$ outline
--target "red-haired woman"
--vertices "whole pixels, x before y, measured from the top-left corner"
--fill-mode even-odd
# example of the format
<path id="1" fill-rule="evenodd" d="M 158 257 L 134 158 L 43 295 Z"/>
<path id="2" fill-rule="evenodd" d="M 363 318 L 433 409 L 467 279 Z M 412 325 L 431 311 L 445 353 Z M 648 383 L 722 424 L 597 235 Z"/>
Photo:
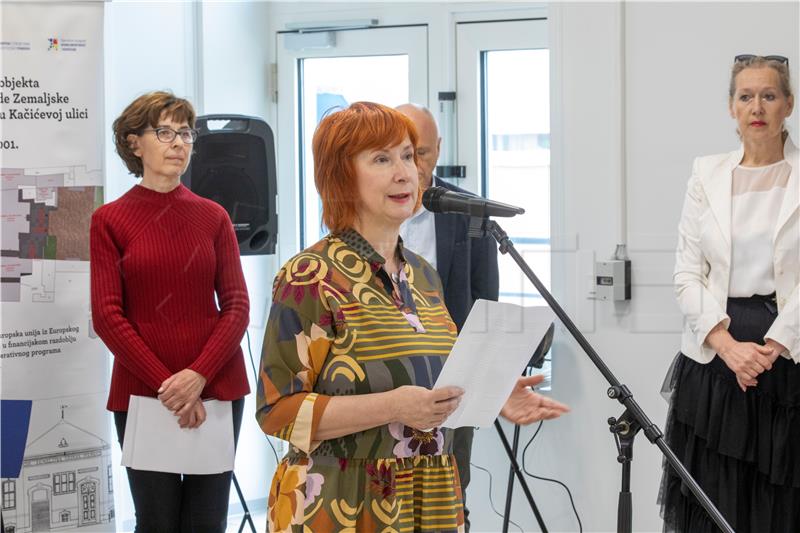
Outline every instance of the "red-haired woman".
<path id="1" fill-rule="evenodd" d="M 316 185 L 322 200 L 324 222 L 332 234 L 289 260 L 275 279 L 272 304 L 263 347 L 257 418 L 264 432 L 289 441 L 292 447 L 275 474 L 269 498 L 269 531 L 399 530 L 412 528 L 451 531 L 463 529 L 462 499 L 455 462 L 451 453 L 453 431 L 438 427 L 457 406 L 463 391 L 453 387 L 430 390 L 456 337 L 456 329 L 443 303 L 441 284 L 435 270 L 419 256 L 403 248 L 398 229 L 420 204 L 415 148 L 417 136 L 413 123 L 400 112 L 378 104 L 362 102 L 322 119 L 313 138 Z M 530 380 L 520 380 L 502 413 L 519 424 L 559 416 L 567 407 L 530 391 Z"/>
<path id="2" fill-rule="evenodd" d="M 249 391 L 240 343 L 249 319 L 249 299 L 241 268 L 237 241 L 228 215 L 220 205 L 196 195 L 180 184 L 180 177 L 186 170 L 196 136 L 194 110 L 190 102 L 161 91 L 144 94 L 133 101 L 113 123 L 116 148 L 130 172 L 143 180 L 118 199 L 99 208 L 91 219 L 91 298 L 94 329 L 115 357 L 107 408 L 114 412 L 119 442 L 123 443 L 130 395 L 157 397 L 176 415 L 176 424 L 191 428 L 201 426 L 206 417 L 202 399 L 213 398 L 232 402 L 234 440 L 238 436 L 245 396 Z M 184 475 L 127 468 L 128 477 L 135 508 L 137 532 L 225 532 L 231 472 L 209 475 Z"/>

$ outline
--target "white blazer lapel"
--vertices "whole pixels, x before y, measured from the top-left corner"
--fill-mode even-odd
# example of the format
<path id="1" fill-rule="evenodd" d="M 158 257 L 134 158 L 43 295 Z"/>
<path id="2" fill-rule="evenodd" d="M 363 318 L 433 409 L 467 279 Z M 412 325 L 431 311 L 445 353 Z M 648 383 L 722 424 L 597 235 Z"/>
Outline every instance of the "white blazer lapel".
<path id="1" fill-rule="evenodd" d="M 781 205 L 773 238 L 777 238 L 777 236 L 780 231 L 800 205 L 800 180 L 798 174 L 800 163 L 798 156 L 798 149 L 794 145 L 791 140 L 787 137 L 784 148 L 785 158 L 791 167 L 791 171 L 784 197 Z"/>
<path id="2" fill-rule="evenodd" d="M 731 243 L 731 212 L 732 190 L 732 172 L 736 165 L 742 161 L 743 149 L 732 153 L 713 170 L 703 184 L 709 203 L 710 208 L 729 247 Z"/>

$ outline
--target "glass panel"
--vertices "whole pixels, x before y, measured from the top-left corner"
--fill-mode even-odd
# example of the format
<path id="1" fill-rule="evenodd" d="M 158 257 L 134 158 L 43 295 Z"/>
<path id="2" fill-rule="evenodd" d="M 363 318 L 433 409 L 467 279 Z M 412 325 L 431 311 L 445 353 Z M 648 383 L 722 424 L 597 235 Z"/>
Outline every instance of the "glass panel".
<path id="1" fill-rule="evenodd" d="M 314 183 L 313 162 L 311 144 L 314 132 L 319 121 L 328 113 L 347 106 L 353 102 L 366 100 L 380 103 L 393 107 L 409 100 L 409 64 L 408 55 L 373 56 L 318 58 L 309 58 L 300 60 L 300 115 L 301 176 L 302 184 L 301 194 L 302 248 L 316 242 L 328 232 L 321 225 L 321 205 Z"/>
<path id="2" fill-rule="evenodd" d="M 499 220 L 518 250 L 548 290 L 551 282 L 550 239 L 550 130 L 549 51 L 545 49 L 522 50 L 488 51 L 483 53 L 483 79 L 485 121 L 483 125 L 485 158 L 484 189 L 486 196 L 492 199 L 522 207 L 526 210 L 525 215 Z M 501 255 L 499 259 L 500 281 L 500 300 L 527 306 L 547 304 L 509 256 Z M 546 361 L 544 370 L 549 379 L 549 365 Z"/>
<path id="3" fill-rule="evenodd" d="M 485 104 L 486 116 L 484 149 L 486 154 L 485 192 L 487 197 L 525 208 L 525 215 L 503 220 L 501 224 L 544 285 L 550 287 L 550 153 L 549 50 L 485 51 Z M 500 300 L 525 305 L 545 305 L 543 299 L 518 269 L 511 258 L 504 256 L 500 260 Z"/>

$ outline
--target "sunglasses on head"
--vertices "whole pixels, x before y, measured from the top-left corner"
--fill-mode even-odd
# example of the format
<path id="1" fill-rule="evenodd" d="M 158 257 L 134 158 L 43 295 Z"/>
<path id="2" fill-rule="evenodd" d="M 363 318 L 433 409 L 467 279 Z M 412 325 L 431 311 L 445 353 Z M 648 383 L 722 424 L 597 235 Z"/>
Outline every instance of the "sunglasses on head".
<path id="1" fill-rule="evenodd" d="M 788 65 L 788 58 L 780 55 L 773 55 L 761 56 L 750 54 L 741 54 L 734 57 L 735 62 L 744 62 L 752 60 L 758 58 L 762 58 L 769 61 L 776 61 L 780 63 Z"/>

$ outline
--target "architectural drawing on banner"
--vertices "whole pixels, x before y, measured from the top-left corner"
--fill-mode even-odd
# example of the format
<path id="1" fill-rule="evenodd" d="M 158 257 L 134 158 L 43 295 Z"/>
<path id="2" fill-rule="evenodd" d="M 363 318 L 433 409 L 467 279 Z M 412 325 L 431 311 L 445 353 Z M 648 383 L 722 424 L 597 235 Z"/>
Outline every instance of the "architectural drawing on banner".
<path id="1" fill-rule="evenodd" d="M 17 479 L 2 479 L 2 512 L 5 529 L 3 533 L 26 533 L 54 531 L 87 527 L 89 531 L 100 529 L 90 527 L 113 523 L 114 510 L 112 470 L 110 444 L 101 438 L 69 422 L 65 406 L 61 406 L 60 417 L 52 427 L 40 435 L 33 435 L 27 444 L 20 474 Z"/>
<path id="2" fill-rule="evenodd" d="M 89 272 L 89 226 L 93 211 L 103 203 L 102 177 L 99 171 L 87 171 L 86 167 L 75 167 L 34 169 L 0 169 L 2 180 L 0 199 L 2 203 L 2 250 L 0 254 L 1 281 L 0 302 L 21 302 L 23 277 L 31 290 L 30 297 L 33 303 L 51 303 L 55 301 L 55 278 L 60 273 Z"/>

